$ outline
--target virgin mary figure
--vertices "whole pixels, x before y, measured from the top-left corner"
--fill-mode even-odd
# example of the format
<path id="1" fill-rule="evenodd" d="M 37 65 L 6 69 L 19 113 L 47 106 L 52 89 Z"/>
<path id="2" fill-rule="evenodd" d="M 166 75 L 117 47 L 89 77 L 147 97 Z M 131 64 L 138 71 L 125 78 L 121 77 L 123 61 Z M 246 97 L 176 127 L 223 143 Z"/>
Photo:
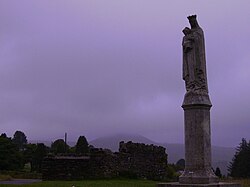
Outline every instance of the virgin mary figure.
<path id="1" fill-rule="evenodd" d="M 182 43 L 183 49 L 183 78 L 185 82 L 187 92 L 204 93 L 208 93 L 206 70 L 205 48 L 204 37 L 203 31 L 199 25 L 196 19 L 196 15 L 193 15 L 188 17 L 191 27 L 191 29 L 187 27 L 186 26 L 183 30 L 184 35 Z"/>

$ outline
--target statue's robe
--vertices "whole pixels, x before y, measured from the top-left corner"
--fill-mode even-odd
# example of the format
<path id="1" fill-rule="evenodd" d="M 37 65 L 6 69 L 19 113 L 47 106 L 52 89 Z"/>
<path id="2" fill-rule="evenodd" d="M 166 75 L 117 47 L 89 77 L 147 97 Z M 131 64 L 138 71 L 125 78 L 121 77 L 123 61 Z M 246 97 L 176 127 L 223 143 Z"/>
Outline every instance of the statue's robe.
<path id="1" fill-rule="evenodd" d="M 190 48 L 186 51 L 185 52 L 186 47 L 188 47 L 190 40 L 189 42 L 188 36 L 184 36 L 183 39 L 182 46 L 183 44 L 183 79 L 184 79 L 186 83 L 186 87 L 187 91 L 191 91 L 198 92 L 202 91 L 207 93 L 208 91 L 207 81 L 206 70 L 205 48 L 205 47 L 203 30 L 199 27 L 198 27 L 196 28 L 191 29 L 192 39 L 192 44 Z"/>

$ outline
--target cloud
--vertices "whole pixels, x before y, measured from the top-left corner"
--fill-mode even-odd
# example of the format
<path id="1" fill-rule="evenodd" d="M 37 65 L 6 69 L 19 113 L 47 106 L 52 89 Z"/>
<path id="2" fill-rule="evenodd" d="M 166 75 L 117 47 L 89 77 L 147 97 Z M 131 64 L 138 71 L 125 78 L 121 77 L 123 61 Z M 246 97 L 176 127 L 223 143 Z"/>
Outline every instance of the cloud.
<path id="1" fill-rule="evenodd" d="M 174 1 L 170 3 L 166 1 L 153 2 L 149 1 L 98 1 L 25 1 L 0 1 L 0 22 L 2 26 L 0 32 L 0 91 L 1 132 L 6 132 L 12 135 L 16 129 L 24 130 L 29 139 L 53 139 L 68 132 L 70 139 L 75 140 L 80 135 L 85 135 L 91 139 L 108 134 L 122 132 L 131 132 L 144 135 L 156 141 L 169 142 L 183 142 L 183 112 L 180 106 L 184 95 L 184 83 L 181 79 L 182 57 L 181 50 L 182 28 L 188 26 L 187 15 L 197 13 L 200 24 L 205 31 L 209 88 L 213 105 L 211 118 L 214 144 L 227 145 L 236 145 L 245 134 L 250 119 L 246 112 L 250 110 L 247 104 L 249 92 L 247 85 L 249 78 L 248 52 L 249 48 L 247 40 L 250 29 L 247 21 L 249 14 L 247 9 L 248 1 L 241 1 L 241 3 L 223 1 L 212 3 L 193 1 L 192 5 Z M 235 137 L 231 142 L 227 140 L 233 136 Z M 233 9 L 238 14 L 231 14 Z M 242 129 L 236 134 L 235 129 Z"/>

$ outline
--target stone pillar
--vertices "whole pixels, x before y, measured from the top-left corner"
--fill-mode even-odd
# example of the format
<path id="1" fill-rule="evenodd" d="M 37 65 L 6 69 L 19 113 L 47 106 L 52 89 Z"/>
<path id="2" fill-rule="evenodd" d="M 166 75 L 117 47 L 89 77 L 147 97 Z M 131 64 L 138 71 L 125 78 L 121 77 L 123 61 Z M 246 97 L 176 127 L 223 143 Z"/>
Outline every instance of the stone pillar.
<path id="1" fill-rule="evenodd" d="M 184 114 L 185 138 L 185 169 L 183 173 L 179 178 L 179 182 L 169 183 L 161 183 L 157 184 L 157 187 L 240 187 L 240 185 L 235 183 L 224 183 L 220 182 L 212 170 L 211 163 L 211 143 L 210 120 L 210 113 L 211 103 L 208 94 L 202 93 L 187 92 L 185 95 L 183 104 Z"/>
<path id="2" fill-rule="evenodd" d="M 179 177 L 179 182 L 185 184 L 202 184 L 217 183 L 218 179 L 212 170 L 211 161 L 211 141 L 210 118 L 210 113 L 211 103 L 208 94 L 198 94 L 190 92 L 185 95 L 184 101 L 182 106 L 184 110 L 184 115 L 185 137 L 185 164 L 186 162 L 184 173 Z"/>

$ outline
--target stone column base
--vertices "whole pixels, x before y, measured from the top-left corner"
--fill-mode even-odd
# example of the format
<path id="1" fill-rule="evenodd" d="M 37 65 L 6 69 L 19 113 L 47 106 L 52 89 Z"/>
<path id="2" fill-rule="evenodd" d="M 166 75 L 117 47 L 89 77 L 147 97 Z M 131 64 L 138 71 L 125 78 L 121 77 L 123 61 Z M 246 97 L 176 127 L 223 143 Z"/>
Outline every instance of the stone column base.
<path id="1" fill-rule="evenodd" d="M 241 185 L 240 184 L 232 183 L 218 183 L 202 184 L 183 184 L 176 182 L 174 183 L 160 183 L 156 186 L 159 187 L 241 187 Z"/>
<path id="2" fill-rule="evenodd" d="M 187 172 L 183 171 L 185 172 L 179 177 L 179 183 L 184 184 L 204 184 L 217 183 L 219 182 L 219 178 L 213 173 L 212 169 L 208 170 L 208 169 L 204 171 Z"/>

